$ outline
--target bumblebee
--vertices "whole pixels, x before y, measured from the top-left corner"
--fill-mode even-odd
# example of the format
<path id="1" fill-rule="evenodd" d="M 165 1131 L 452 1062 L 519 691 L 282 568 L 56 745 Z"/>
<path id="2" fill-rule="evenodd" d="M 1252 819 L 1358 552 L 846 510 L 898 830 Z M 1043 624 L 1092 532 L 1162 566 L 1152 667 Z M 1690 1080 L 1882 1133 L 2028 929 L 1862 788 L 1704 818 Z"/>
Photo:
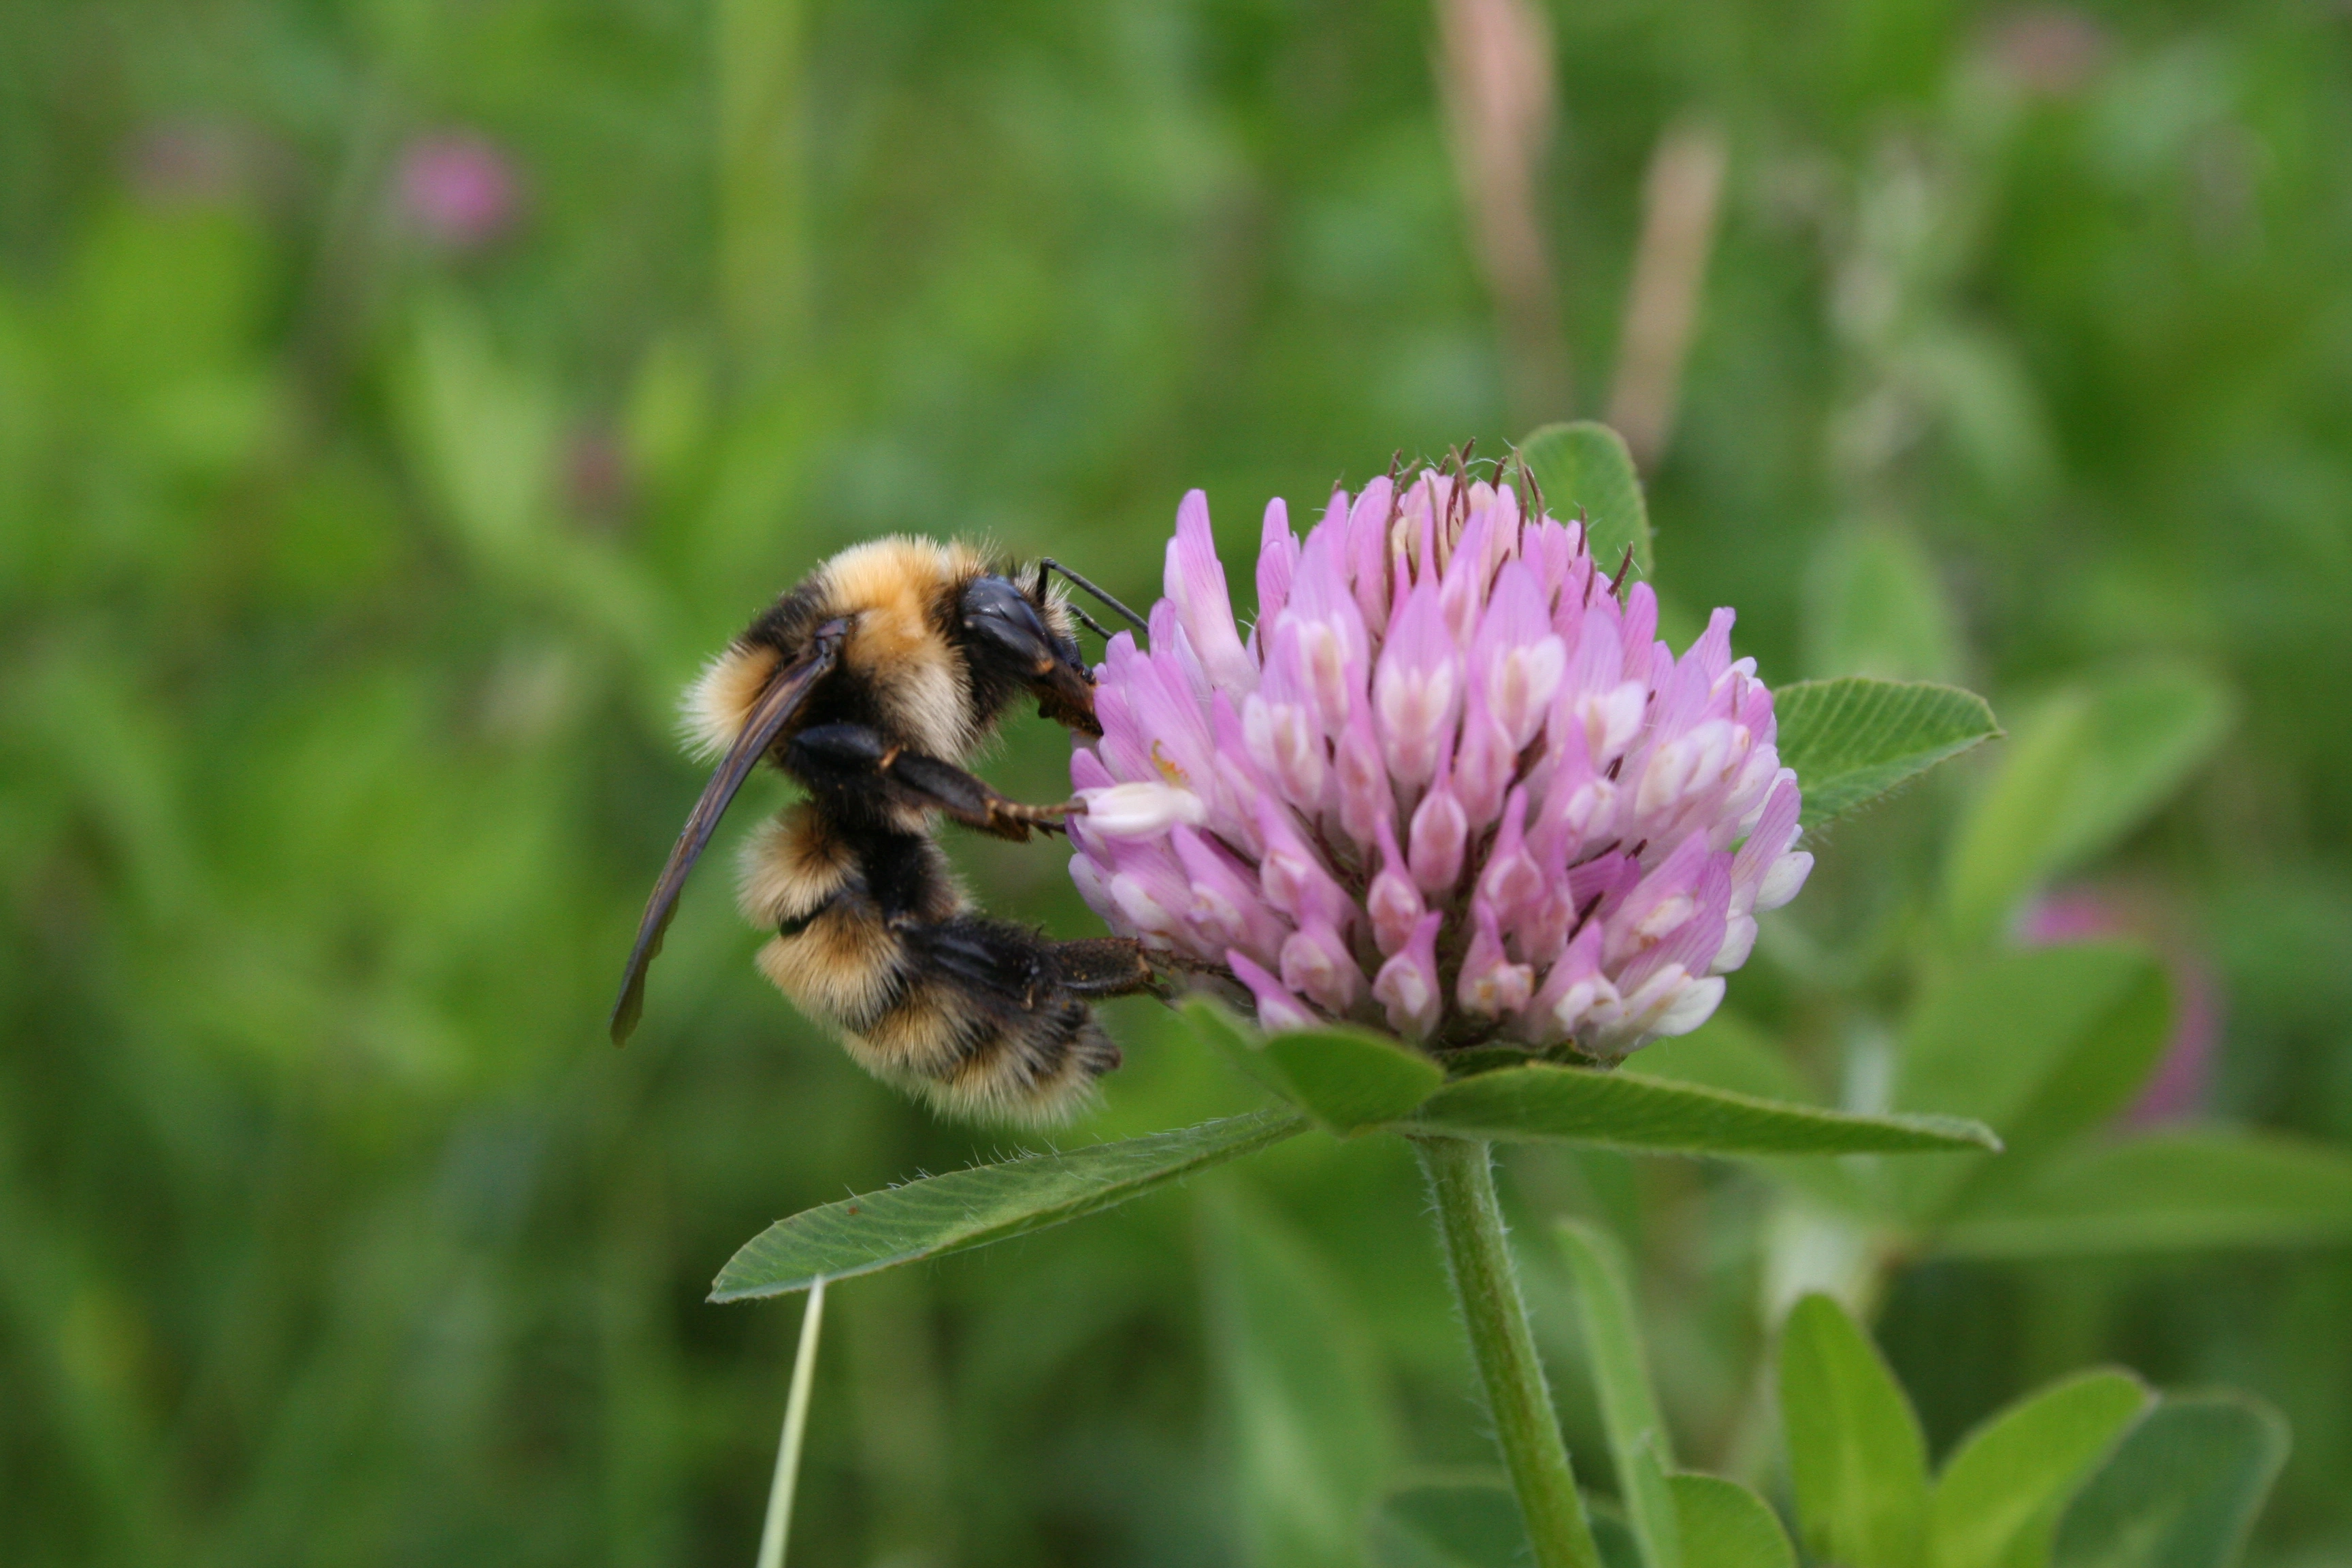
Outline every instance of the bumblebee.
<path id="1" fill-rule="evenodd" d="M 1159 989 L 1155 971 L 1138 942 L 1119 938 L 1059 942 L 976 911 L 932 836 L 937 817 L 1014 841 L 1055 828 L 1071 806 L 1010 801 L 962 767 L 1016 700 L 1034 697 L 1044 718 L 1096 735 L 1092 679 L 1075 639 L 1077 625 L 1103 629 L 1048 585 L 1055 570 L 1132 620 L 1135 615 L 1049 558 L 1027 578 L 966 545 L 900 536 L 861 544 L 831 558 L 772 605 L 709 665 L 686 695 L 687 727 L 704 752 L 719 760 L 650 895 L 610 1025 L 614 1043 L 625 1042 L 642 1013 L 645 978 L 686 879 L 734 795 L 763 758 L 803 786 L 806 796 L 765 824 L 745 847 L 738 900 L 747 919 L 777 933 L 758 953 L 758 967 L 807 1015 L 834 1026 L 861 1067 L 957 1114 L 1037 1121 L 1066 1115 L 1121 1055 L 1091 1014 L 1093 1000 Z"/>

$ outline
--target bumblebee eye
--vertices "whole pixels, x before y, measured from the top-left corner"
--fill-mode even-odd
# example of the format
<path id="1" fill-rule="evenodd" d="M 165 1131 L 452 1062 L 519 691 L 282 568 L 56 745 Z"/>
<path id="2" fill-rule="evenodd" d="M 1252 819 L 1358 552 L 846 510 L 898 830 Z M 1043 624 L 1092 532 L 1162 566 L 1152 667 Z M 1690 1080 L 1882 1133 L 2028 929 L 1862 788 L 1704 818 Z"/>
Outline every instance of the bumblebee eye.
<path id="1" fill-rule="evenodd" d="M 1026 673 L 1039 659 L 1057 657 L 1057 644 L 1067 641 L 1055 636 L 1034 602 L 1005 577 L 991 575 L 977 578 L 964 589 L 960 605 L 961 624 L 967 635 L 984 649 L 1007 657 Z"/>

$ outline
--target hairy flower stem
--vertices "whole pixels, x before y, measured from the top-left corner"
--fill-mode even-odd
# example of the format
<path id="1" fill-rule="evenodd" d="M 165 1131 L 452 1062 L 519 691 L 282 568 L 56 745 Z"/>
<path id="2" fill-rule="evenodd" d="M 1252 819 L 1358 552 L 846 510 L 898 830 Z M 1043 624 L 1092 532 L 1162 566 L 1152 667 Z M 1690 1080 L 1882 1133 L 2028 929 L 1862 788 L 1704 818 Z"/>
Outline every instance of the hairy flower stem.
<path id="1" fill-rule="evenodd" d="M 1575 1484 L 1509 1255 L 1491 1168 L 1491 1145 L 1485 1142 L 1417 1137 L 1412 1142 L 1433 1195 L 1450 1275 L 1493 1423 L 1540 1568 L 1601 1568 L 1601 1562 Z"/>

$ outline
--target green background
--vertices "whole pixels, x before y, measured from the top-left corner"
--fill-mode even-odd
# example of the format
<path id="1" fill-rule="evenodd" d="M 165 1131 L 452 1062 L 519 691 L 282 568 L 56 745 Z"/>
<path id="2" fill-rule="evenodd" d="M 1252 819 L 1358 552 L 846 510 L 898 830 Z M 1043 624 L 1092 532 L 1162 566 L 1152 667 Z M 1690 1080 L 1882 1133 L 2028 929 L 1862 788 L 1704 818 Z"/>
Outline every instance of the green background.
<path id="1" fill-rule="evenodd" d="M 1963 679 L 2016 713 L 2063 682 L 2153 659 L 2193 663 L 2232 692 L 2232 727 L 2189 783 L 2083 873 L 2213 973 L 2226 1021 L 2210 1104 L 2220 1118 L 2352 1140 L 2352 14 L 2315 0 L 2001 12 L 1934 0 L 1555 5 L 1558 135 L 1538 184 L 1572 395 L 1518 408 L 1448 153 L 1431 9 L 1415 4 L 546 0 L 5 0 L 0 21 L 0 1556 L 20 1563 L 746 1563 L 755 1539 L 797 1311 L 700 1300 L 730 1250 L 780 1215 L 1040 1140 L 940 1123 L 864 1079 L 759 979 L 716 864 L 692 888 L 626 1052 L 602 1027 L 642 896 L 700 781 L 674 746 L 673 693 L 765 599 L 843 543 L 890 530 L 988 536 L 1150 598 L 1180 492 L 1206 487 L 1237 585 L 1268 495 L 1304 520 L 1333 483 L 1605 406 L 1652 148 L 1688 115 L 1720 128 L 1730 164 L 1679 426 L 1650 481 L 1660 582 L 1684 614 L 1728 602 L 1768 680 L 1857 669 Z M 793 1548 L 799 1564 L 1224 1563 L 1290 1551 L 1234 1521 L 1284 1487 L 1271 1384 L 1298 1382 L 1300 1462 L 1366 1475 L 1488 1461 L 1416 1179 L 1402 1144 L 1307 1140 L 1107 1218 L 835 1292 Z M 2352 1542 L 2352 1258 L 2342 1248 L 2140 1261 L 1919 1265 L 1898 1273 L 1878 1328 L 1939 1453 L 1999 1403 L 2065 1370 L 2115 1359 L 2168 1387 L 2231 1383 L 2281 1406 L 2297 1444 L 2254 1546 L 2262 1564 L 2336 1562 Z M 1643 1258 L 1653 1361 L 1685 1458 L 1730 1466 L 1759 1357 L 1759 1188 L 1729 1169 L 1534 1151 L 1508 1163 L 1516 1203 L 1603 1218 Z M 1919 922 L 1944 830 L 2000 747 L 1830 835 L 1814 882 L 1729 994 L 1828 1086 L 1870 1003 L 1817 1005 L 1808 954 L 1860 952 Z M 1118 1005 L 1130 1063 L 1074 1139 L 1139 1133 L 1259 1101 L 1148 1003 Z M 520 187 L 510 220 L 481 244 L 436 241 L 398 196 L 417 139 L 455 132 L 498 148 Z M 1092 928 L 1053 847 L 955 844 L 990 907 L 1076 935 Z M 1530 1261 L 1573 1452 L 1608 1481 L 1557 1262 Z M 1061 739 L 1024 717 L 986 771 L 1018 796 L 1061 788 Z M 1267 1284 L 1317 1309 L 1290 1351 L 1245 1327 Z M 725 836 L 782 796 L 759 784 Z"/>

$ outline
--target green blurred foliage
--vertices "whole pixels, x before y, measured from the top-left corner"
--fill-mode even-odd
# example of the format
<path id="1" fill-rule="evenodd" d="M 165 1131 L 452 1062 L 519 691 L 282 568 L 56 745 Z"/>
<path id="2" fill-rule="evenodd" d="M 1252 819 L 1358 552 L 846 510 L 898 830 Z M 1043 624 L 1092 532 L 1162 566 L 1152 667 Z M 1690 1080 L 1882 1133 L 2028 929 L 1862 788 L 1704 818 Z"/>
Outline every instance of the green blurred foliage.
<path id="1" fill-rule="evenodd" d="M 1013 1147 L 1011 1135 L 939 1123 L 866 1080 L 758 980 L 719 874 L 691 890 L 626 1053 L 600 1026 L 645 888 L 698 783 L 672 746 L 672 693 L 763 599 L 846 541 L 906 528 L 1046 549 L 1148 598 L 1177 495 L 1205 485 L 1233 554 L 1276 493 L 1300 510 L 1408 456 L 1510 437 L 1493 316 L 1460 221 L 1421 5 L 557 0 L 8 0 L 0 18 L 0 1556 L 22 1563 L 737 1563 L 755 1541 L 793 1331 L 790 1309 L 701 1303 L 718 1265 L 775 1216 Z M 1730 603 L 1768 679 L 1856 673 L 1965 679 L 2040 728 L 1836 828 L 1731 999 L 1827 1098 L 1862 1108 L 1916 974 L 1905 959 L 1957 899 L 1978 942 L 2052 874 L 2094 877 L 2217 975 L 2227 1018 L 2209 1106 L 2221 1119 L 2352 1141 L 2352 727 L 2336 718 L 2352 622 L 2352 16 L 2308 0 L 2008 12 L 1951 3 L 1555 5 L 1560 132 L 1544 183 L 1563 318 L 1588 385 L 1613 349 L 1651 146 L 1691 110 L 1723 126 L 1734 157 L 1677 436 L 1648 483 L 1659 570 L 1680 608 Z M 1223 1563 L 1288 1527 L 1265 1509 L 1268 1441 L 1233 1381 L 1320 1300 L 1351 1310 L 1298 1393 L 1343 1411 L 1392 1399 L 1398 1464 L 1489 1463 L 1411 1160 L 1397 1142 L 1309 1139 L 1110 1216 L 837 1292 L 794 1541 L 797 1563 Z M 2295 1436 L 2253 1560 L 2281 1565 L 2352 1552 L 2352 1257 L 2335 1251 L 1890 1267 L 1879 1333 L 1938 1458 L 2000 1405 L 2063 1371 L 2113 1359 L 2166 1387 L 2228 1381 L 2280 1406 Z M 1776 1231 L 1762 1186 L 1737 1171 L 1530 1148 L 1511 1155 L 1516 1202 L 1603 1220 L 1641 1264 L 1652 1363 L 1685 1463 L 1766 1474 L 1753 1404 Z M 1256 1104 L 1255 1090 L 1147 1004 L 1116 1008 L 1130 1059 L 1087 1134 L 1133 1135 Z M 401 197 L 419 139 L 461 132 L 509 162 L 516 205 L 487 238 L 437 240 Z M 1528 1284 L 1582 1473 L 1611 1479 L 1567 1282 L 1531 1256 Z M 1087 922 L 1050 848 L 956 845 L 992 907 L 1074 932 Z M 2034 735 L 2080 791 L 2062 817 L 1983 787 Z M 1991 802 L 2048 833 L 1948 874 L 1937 847 Z M 990 773 L 1016 795 L 1057 787 L 1062 742 L 1024 719 Z M 2129 708 L 2164 680 L 2200 694 L 2193 725 Z M 1391 1447 L 1386 1418 L 1308 1459 L 1344 1467 Z M 2137 751 L 2070 761 L 2105 713 Z"/>

